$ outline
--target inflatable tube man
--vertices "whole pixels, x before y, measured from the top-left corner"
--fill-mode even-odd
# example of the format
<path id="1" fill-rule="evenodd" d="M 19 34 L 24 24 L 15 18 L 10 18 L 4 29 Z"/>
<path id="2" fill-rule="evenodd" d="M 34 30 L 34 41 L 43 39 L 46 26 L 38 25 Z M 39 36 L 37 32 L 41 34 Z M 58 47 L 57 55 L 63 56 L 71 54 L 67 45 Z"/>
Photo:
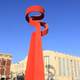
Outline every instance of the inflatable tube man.
<path id="1" fill-rule="evenodd" d="M 47 34 L 48 32 L 48 25 L 44 22 L 40 21 L 44 18 L 44 13 L 45 11 L 43 7 L 41 6 L 32 6 L 30 7 L 26 10 L 26 12 L 25 17 L 27 22 L 32 26 L 34 26 L 36 30 L 37 31 L 33 32 L 32 33 L 31 39 L 29 52 L 28 57 L 26 69 L 25 74 L 25 80 L 44 80 L 44 67 L 43 56 L 42 45 L 42 41 L 41 37 Z M 39 14 L 40 15 L 31 16 L 30 14 L 34 12 L 38 12 Z M 41 26 L 45 28 L 42 30 L 41 31 Z"/>

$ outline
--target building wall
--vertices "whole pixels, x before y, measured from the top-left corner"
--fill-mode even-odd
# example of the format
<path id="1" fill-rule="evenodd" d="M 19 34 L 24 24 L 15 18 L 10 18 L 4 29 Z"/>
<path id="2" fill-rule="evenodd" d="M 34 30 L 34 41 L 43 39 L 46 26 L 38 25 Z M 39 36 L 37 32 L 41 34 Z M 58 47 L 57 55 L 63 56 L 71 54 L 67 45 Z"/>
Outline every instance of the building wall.
<path id="1" fill-rule="evenodd" d="M 10 71 L 11 59 L 12 58 L 11 55 L 4 54 L 0 53 L 0 79 L 1 80 L 1 78 L 6 78 L 4 79 L 9 78 L 10 78 Z"/>
<path id="2" fill-rule="evenodd" d="M 63 53 L 52 51 L 43 51 L 44 66 L 45 74 L 45 80 L 48 80 L 46 79 L 51 80 L 80 80 L 80 76 L 79 78 L 80 74 L 80 58 L 79 57 L 75 57 L 70 55 L 65 55 L 67 54 Z M 27 57 L 25 60 L 21 61 L 20 62 L 16 64 L 16 68 L 14 63 L 13 65 L 12 63 L 12 67 L 14 65 L 14 68 L 11 68 L 12 73 L 13 72 L 15 68 L 16 73 L 16 75 L 19 73 L 25 73 L 26 65 Z"/>
<path id="3" fill-rule="evenodd" d="M 20 73 L 20 75 L 24 73 L 25 73 L 26 65 L 26 59 L 23 60 L 17 63 L 13 64 L 11 64 L 11 70 L 10 70 L 12 74 L 12 78 L 18 77 L 16 76 L 19 75 Z"/>
<path id="4" fill-rule="evenodd" d="M 46 58 L 43 60 L 45 61 L 44 63 L 49 64 L 53 66 L 54 68 L 54 72 L 53 72 L 55 76 L 55 78 L 54 76 L 55 80 L 80 80 L 80 76 L 79 78 L 80 74 L 80 58 L 78 57 L 76 57 L 64 54 L 64 53 L 55 52 L 51 51 L 44 51 L 45 55 L 44 53 L 44 56 L 48 56 L 49 58 L 49 60 L 47 60 L 49 61 L 45 60 Z M 46 61 L 48 62 L 49 63 L 46 63 Z M 45 72 L 46 72 L 46 71 L 45 70 Z"/>

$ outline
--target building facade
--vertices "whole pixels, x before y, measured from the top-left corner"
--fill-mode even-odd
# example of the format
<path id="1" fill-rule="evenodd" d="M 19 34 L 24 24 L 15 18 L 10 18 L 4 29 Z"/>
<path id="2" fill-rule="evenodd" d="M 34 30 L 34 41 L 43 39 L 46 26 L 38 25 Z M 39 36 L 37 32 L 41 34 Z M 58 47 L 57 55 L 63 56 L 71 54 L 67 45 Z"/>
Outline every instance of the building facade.
<path id="1" fill-rule="evenodd" d="M 52 78 L 54 79 L 49 79 L 52 80 L 80 80 L 80 57 L 76 57 L 61 53 L 57 52 L 49 51 L 44 51 L 45 55 L 44 53 L 44 60 L 45 66 L 47 65 L 49 66 L 45 67 L 45 79 L 46 80 L 48 79 L 49 80 L 48 78 Z"/>
<path id="2" fill-rule="evenodd" d="M 45 76 L 45 80 L 80 80 L 80 57 L 76 57 L 62 53 L 53 51 L 43 51 L 44 66 L 44 70 L 45 74 L 44 72 Z M 27 57 L 25 60 L 18 62 L 20 63 L 12 64 L 11 70 L 15 75 L 13 76 L 17 77 L 15 76 L 21 74 L 25 74 L 26 65 Z"/>
<path id="3" fill-rule="evenodd" d="M 7 54 L 0 53 L 0 80 L 9 80 L 10 78 L 10 69 L 12 56 Z"/>

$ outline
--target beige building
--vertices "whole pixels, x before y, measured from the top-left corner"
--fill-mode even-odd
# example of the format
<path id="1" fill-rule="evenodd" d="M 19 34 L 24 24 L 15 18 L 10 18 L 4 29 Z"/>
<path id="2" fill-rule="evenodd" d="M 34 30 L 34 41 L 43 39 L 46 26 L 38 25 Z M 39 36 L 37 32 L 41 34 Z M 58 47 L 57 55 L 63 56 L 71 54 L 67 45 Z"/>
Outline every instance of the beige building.
<path id="1" fill-rule="evenodd" d="M 76 57 L 62 53 L 53 51 L 43 51 L 44 64 L 45 74 L 45 80 L 80 80 L 80 57 Z M 26 65 L 27 57 L 25 60 L 18 62 L 20 63 L 12 64 L 11 69 L 11 73 L 12 71 L 15 75 L 15 76 L 21 73 L 25 73 Z"/>

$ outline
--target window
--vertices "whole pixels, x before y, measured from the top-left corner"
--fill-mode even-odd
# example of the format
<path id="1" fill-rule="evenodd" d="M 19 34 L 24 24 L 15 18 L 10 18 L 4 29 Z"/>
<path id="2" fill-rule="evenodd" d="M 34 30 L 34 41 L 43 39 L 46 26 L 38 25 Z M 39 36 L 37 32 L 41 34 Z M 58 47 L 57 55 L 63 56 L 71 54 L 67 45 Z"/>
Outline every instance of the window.
<path id="1" fill-rule="evenodd" d="M 1 70 L 1 75 L 5 75 L 5 69 L 3 67 Z"/>
<path id="2" fill-rule="evenodd" d="M 79 69 L 78 71 L 79 67 L 78 61 L 76 61 L 76 67 L 77 75 L 78 77 Z"/>
<path id="3" fill-rule="evenodd" d="M 59 58 L 59 75 L 62 76 L 67 76 L 69 72 L 68 69 L 68 60 L 64 58 Z"/>
<path id="4" fill-rule="evenodd" d="M 70 60 L 66 59 L 65 59 L 64 63 L 65 61 L 65 76 L 69 76 L 69 65 L 68 61 Z"/>
<path id="5" fill-rule="evenodd" d="M 74 66 L 73 64 L 74 70 L 74 76 L 77 76 L 77 72 L 76 67 L 77 69 L 76 62 L 75 60 L 74 62 Z"/>
<path id="6" fill-rule="evenodd" d="M 1 61 L 1 65 L 4 66 L 5 66 L 6 61 L 3 59 Z"/>
<path id="7" fill-rule="evenodd" d="M 59 74 L 60 76 L 64 75 L 64 69 L 65 71 L 64 64 L 64 59 L 63 58 L 59 58 Z"/>
<path id="8" fill-rule="evenodd" d="M 59 58 L 58 62 L 59 60 L 59 75 L 60 77 L 62 73 L 61 70 L 61 58 Z"/>
<path id="9" fill-rule="evenodd" d="M 48 71 L 49 60 L 49 56 L 44 56 L 44 65 L 45 69 L 44 67 L 45 71 L 45 76 L 47 76 L 47 78 L 49 74 Z"/>
<path id="10" fill-rule="evenodd" d="M 9 67 L 11 63 L 11 60 L 7 59 L 6 62 L 6 63 Z"/>
<path id="11" fill-rule="evenodd" d="M 71 72 L 71 64 L 69 59 L 67 59 L 67 76 L 69 76 Z"/>

